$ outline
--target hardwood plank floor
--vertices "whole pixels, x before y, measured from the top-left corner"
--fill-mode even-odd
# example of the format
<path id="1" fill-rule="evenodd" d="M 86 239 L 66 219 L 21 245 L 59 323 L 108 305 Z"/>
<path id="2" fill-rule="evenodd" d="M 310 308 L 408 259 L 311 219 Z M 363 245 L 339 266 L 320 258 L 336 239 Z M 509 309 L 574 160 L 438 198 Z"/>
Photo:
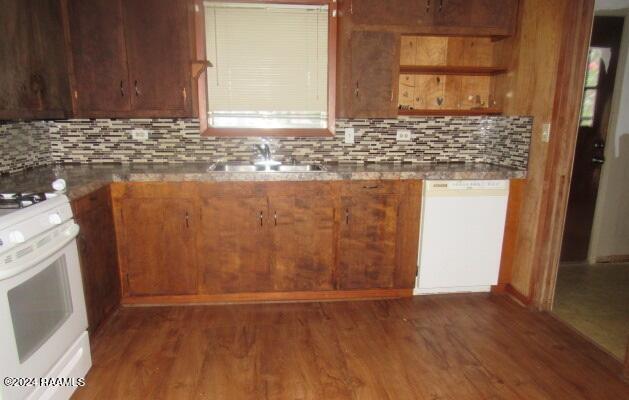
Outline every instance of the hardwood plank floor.
<path id="1" fill-rule="evenodd" d="M 629 399 L 629 385 L 619 378 L 620 365 L 608 361 L 608 356 L 550 316 L 525 310 L 505 297 L 482 295 L 454 295 L 392 300 L 312 303 L 122 308 L 96 339 L 93 349 L 93 366 L 87 378 L 87 385 L 76 392 L 74 399 L 389 399 L 523 399 Z"/>

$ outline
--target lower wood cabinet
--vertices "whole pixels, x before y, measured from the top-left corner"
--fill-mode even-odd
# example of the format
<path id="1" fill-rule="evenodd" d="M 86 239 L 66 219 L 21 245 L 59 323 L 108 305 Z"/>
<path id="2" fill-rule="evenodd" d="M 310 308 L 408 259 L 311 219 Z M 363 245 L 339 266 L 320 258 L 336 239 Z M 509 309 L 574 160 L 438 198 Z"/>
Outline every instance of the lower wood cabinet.
<path id="1" fill-rule="evenodd" d="M 344 218 L 341 224 L 339 239 L 339 262 L 338 266 L 339 288 L 344 289 L 371 288 L 391 288 L 395 286 L 394 274 L 397 266 L 397 237 L 400 199 L 398 194 L 380 195 L 371 196 L 359 195 L 342 198 Z"/>
<path id="2" fill-rule="evenodd" d="M 190 205 L 180 199 L 158 198 L 128 198 L 121 202 L 122 234 L 121 258 L 125 269 L 123 277 L 126 284 L 126 292 L 130 295 L 192 294 L 197 292 L 197 274 L 195 249 L 193 245 L 195 238 L 194 228 L 195 220 L 194 212 Z"/>
<path id="3" fill-rule="evenodd" d="M 109 189 L 106 187 L 71 202 L 76 222 L 81 227 L 77 242 L 80 260 L 88 321 L 88 330 L 91 337 L 95 335 L 105 320 L 116 310 L 120 303 L 120 283 L 117 259 L 116 240 L 110 198 Z"/>
<path id="4" fill-rule="evenodd" d="M 173 188 L 174 183 L 138 183 L 114 185 L 114 212 L 119 239 L 118 246 L 124 297 L 132 299 L 150 296 L 149 302 L 170 301 L 186 301 L 292 299 L 290 293 L 299 293 L 297 299 L 336 298 L 333 293 L 368 290 L 376 297 L 381 290 L 407 289 L 409 296 L 416 278 L 421 181 L 329 182 L 249 182 L 193 183 Z"/>
<path id="5" fill-rule="evenodd" d="M 269 264 L 269 251 L 266 221 L 268 225 L 267 199 L 263 196 L 247 195 L 239 196 L 235 194 L 226 196 L 204 196 L 200 198 L 200 224 L 196 243 L 199 256 L 199 294 L 210 294 L 265 291 L 271 289 L 271 280 Z M 188 246 L 195 246 L 192 242 Z"/>

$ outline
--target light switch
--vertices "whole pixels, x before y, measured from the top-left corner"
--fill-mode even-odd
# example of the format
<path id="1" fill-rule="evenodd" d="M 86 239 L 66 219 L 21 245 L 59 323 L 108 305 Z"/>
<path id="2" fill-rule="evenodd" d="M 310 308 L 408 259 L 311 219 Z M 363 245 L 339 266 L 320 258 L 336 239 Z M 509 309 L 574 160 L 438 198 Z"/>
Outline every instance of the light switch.
<path id="1" fill-rule="evenodd" d="M 544 125 L 543 123 L 542 139 L 541 137 L 542 142 L 548 143 L 550 139 L 551 131 L 551 124 L 549 123 L 545 123 Z"/>
<path id="2" fill-rule="evenodd" d="M 353 144 L 354 142 L 355 131 L 354 128 L 346 128 L 345 131 L 345 143 L 348 144 Z"/>

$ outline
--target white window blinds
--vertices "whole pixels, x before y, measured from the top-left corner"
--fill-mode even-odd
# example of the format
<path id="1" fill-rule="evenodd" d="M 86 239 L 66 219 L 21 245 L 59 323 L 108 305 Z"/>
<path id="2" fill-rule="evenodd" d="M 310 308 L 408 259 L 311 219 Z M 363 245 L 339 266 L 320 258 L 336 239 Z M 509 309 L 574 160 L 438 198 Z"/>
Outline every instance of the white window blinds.
<path id="1" fill-rule="evenodd" d="M 215 126 L 223 117 L 223 126 L 237 125 L 238 121 L 224 121 L 227 116 L 239 116 L 241 121 L 259 118 L 311 119 L 319 127 L 327 115 L 328 21 L 328 6 L 311 6 L 205 2 L 207 58 L 215 66 L 208 69 L 208 101 L 211 120 Z"/>

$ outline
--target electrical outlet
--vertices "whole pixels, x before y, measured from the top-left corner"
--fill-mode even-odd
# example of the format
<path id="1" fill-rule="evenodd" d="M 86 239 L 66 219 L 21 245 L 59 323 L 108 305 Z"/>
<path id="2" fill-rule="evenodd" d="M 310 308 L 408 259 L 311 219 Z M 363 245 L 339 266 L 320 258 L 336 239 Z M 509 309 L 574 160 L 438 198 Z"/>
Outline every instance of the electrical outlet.
<path id="1" fill-rule="evenodd" d="M 396 133 L 396 139 L 398 142 L 401 141 L 410 141 L 411 139 L 411 131 L 409 130 L 402 129 L 398 129 Z"/>
<path id="2" fill-rule="evenodd" d="M 542 136 L 541 138 L 542 142 L 548 143 L 550 139 L 551 131 L 551 124 L 549 123 L 544 123 L 543 126 Z"/>
<path id="3" fill-rule="evenodd" d="M 133 140 L 144 141 L 148 140 L 149 136 L 149 130 L 140 128 L 136 128 L 131 130 L 131 137 Z"/>
<path id="4" fill-rule="evenodd" d="M 346 128 L 345 131 L 345 143 L 348 144 L 353 144 L 354 142 L 355 131 L 354 128 Z"/>

